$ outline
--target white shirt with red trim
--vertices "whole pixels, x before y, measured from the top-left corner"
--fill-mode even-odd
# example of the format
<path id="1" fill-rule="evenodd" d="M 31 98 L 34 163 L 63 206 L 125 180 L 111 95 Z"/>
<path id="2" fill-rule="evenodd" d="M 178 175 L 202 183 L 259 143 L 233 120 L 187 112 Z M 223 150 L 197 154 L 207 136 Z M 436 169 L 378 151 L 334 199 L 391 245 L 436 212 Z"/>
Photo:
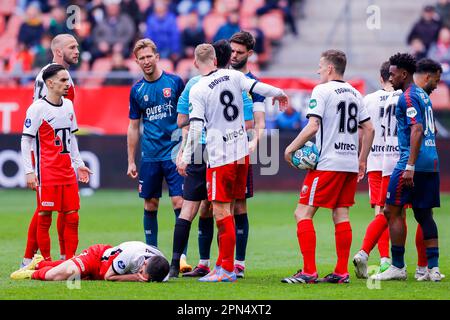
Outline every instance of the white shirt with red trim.
<path id="1" fill-rule="evenodd" d="M 362 96 L 356 89 L 346 82 L 333 80 L 316 86 L 313 90 L 308 110 L 307 117 L 314 116 L 321 119 L 320 128 L 316 135 L 316 144 L 320 153 L 317 170 L 347 172 L 359 172 L 358 153 L 359 144 L 358 139 L 358 125 L 371 119 L 364 105 Z"/>
<path id="2" fill-rule="evenodd" d="M 367 161 L 367 172 L 378 171 L 382 171 L 383 162 L 384 138 L 383 133 L 383 129 L 381 125 L 381 121 L 384 115 L 384 109 L 385 103 L 391 92 L 384 90 L 378 90 L 374 92 L 365 96 L 363 101 L 372 121 L 375 131 L 373 143 Z"/>
<path id="3" fill-rule="evenodd" d="M 382 121 L 382 126 L 384 135 L 385 143 L 384 151 L 383 155 L 382 172 L 382 176 L 390 176 L 398 162 L 400 157 L 400 153 L 399 149 L 397 131 L 397 120 L 395 116 L 395 112 L 398 101 L 402 93 L 402 90 L 398 90 L 391 93 L 387 99 L 385 103 L 384 110 L 384 115 Z"/>
<path id="4" fill-rule="evenodd" d="M 36 77 L 35 82 L 34 88 L 33 101 L 37 101 L 37 100 L 42 98 L 47 95 L 48 91 L 48 89 L 44 81 L 43 80 L 43 73 L 50 65 L 57 64 L 55 63 L 50 63 L 42 68 Z M 75 94 L 74 83 L 69 72 L 69 81 L 70 85 L 68 93 L 65 97 L 73 102 L 74 102 L 75 98 Z"/>
<path id="5" fill-rule="evenodd" d="M 55 105 L 49 102 L 44 98 L 33 102 L 26 112 L 26 117 L 23 129 L 23 134 L 35 138 L 33 150 L 35 158 L 36 168 L 36 172 L 41 186 L 61 185 L 77 183 L 75 172 L 72 166 L 71 155 L 71 139 L 78 128 L 75 114 L 71 100 L 63 98 L 60 105 Z"/>

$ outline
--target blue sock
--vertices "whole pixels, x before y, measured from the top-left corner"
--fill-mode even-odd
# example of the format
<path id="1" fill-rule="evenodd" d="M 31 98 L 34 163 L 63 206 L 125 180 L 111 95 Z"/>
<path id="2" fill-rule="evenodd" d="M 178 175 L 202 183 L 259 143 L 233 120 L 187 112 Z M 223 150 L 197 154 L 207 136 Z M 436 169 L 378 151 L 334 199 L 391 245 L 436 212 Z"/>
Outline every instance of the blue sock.
<path id="1" fill-rule="evenodd" d="M 247 213 L 243 213 L 245 214 L 234 215 L 236 230 L 236 254 L 235 259 L 237 260 L 244 261 L 246 256 L 246 250 L 248 238 L 249 230 L 249 226 L 248 217 Z"/>
<path id="2" fill-rule="evenodd" d="M 402 268 L 405 266 L 404 261 L 405 246 L 398 246 L 392 245 L 391 247 L 392 261 L 392 265 L 393 265 L 398 268 Z"/>
<path id="3" fill-rule="evenodd" d="M 152 245 L 156 247 L 157 247 L 158 226 L 157 217 L 157 210 L 153 211 L 144 210 L 144 219 L 143 217 L 144 230 L 146 242 L 148 245 Z"/>
<path id="4" fill-rule="evenodd" d="M 208 218 L 199 218 L 198 229 L 198 237 L 199 251 L 200 259 L 205 260 L 210 259 L 210 253 L 211 245 L 214 233 L 214 220 L 213 216 Z"/>
<path id="5" fill-rule="evenodd" d="M 177 219 L 179 216 L 181 212 L 181 208 L 177 209 L 174 209 L 175 217 L 175 223 L 176 225 Z M 188 245 L 186 242 L 186 247 L 184 248 L 183 253 L 185 256 L 187 253 L 187 249 Z"/>
<path id="6" fill-rule="evenodd" d="M 435 267 L 438 267 L 439 253 L 439 249 L 438 247 L 434 247 L 432 248 L 426 248 L 426 254 L 428 262 L 428 268 L 431 269 Z"/>

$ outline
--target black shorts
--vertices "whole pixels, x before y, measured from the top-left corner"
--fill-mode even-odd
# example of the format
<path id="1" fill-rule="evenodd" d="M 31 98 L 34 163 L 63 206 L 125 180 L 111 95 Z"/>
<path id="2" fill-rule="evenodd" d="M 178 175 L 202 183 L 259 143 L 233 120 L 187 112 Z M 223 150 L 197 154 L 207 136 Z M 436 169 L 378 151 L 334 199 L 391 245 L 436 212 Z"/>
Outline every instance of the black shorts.
<path id="1" fill-rule="evenodd" d="M 190 201 L 201 201 L 207 199 L 206 175 L 206 171 L 207 167 L 205 163 L 200 164 L 189 164 L 187 167 L 187 177 L 184 178 L 183 187 L 183 199 Z"/>
<path id="2" fill-rule="evenodd" d="M 252 198 L 254 193 L 253 186 L 253 173 L 252 166 L 250 163 L 248 167 L 247 182 L 245 198 L 248 199 L 248 198 Z"/>

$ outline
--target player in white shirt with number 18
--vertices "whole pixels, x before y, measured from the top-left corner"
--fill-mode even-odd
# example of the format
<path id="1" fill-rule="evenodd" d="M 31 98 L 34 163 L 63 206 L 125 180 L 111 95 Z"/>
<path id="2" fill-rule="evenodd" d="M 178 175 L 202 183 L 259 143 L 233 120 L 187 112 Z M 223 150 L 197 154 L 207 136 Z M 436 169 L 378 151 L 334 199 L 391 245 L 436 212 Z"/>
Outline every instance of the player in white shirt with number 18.
<path id="1" fill-rule="evenodd" d="M 308 124 L 285 150 L 285 160 L 292 165 L 292 154 L 312 138 L 316 136 L 316 144 L 320 152 L 319 161 L 315 169 L 308 171 L 301 190 L 299 202 L 295 212 L 297 227 L 297 236 L 304 263 L 304 268 L 292 276 L 281 280 L 285 283 L 314 283 L 319 282 L 315 260 L 316 236 L 312 220 L 318 208 L 322 207 L 331 209 L 335 230 L 337 264 L 334 272 L 321 279 L 320 282 L 339 283 L 349 283 L 348 260 L 352 239 L 352 231 L 349 219 L 349 208 L 353 205 L 357 182 L 363 178 L 366 170 L 367 159 L 374 136 L 374 129 L 368 113 L 364 106 L 361 94 L 349 84 L 343 81 L 346 64 L 346 57 L 344 52 L 337 50 L 328 50 L 321 54 L 318 73 L 321 83 L 315 87 L 312 93 L 307 116 L 309 120 Z M 358 126 L 360 126 L 363 134 L 360 153 L 358 139 Z"/>

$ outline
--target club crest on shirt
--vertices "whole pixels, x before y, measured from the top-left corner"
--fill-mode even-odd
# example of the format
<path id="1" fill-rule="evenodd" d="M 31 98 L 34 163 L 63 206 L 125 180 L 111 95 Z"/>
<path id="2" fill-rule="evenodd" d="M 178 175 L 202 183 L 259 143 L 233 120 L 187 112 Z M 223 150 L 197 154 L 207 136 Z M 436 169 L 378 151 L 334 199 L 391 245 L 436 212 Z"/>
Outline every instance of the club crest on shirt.
<path id="1" fill-rule="evenodd" d="M 148 102 L 147 101 L 149 100 L 148 95 L 144 95 L 144 101 Z"/>
<path id="2" fill-rule="evenodd" d="M 125 269 L 125 263 L 122 261 L 118 261 L 118 267 L 121 269 Z"/>
<path id="3" fill-rule="evenodd" d="M 28 118 L 26 119 L 24 124 L 26 128 L 29 128 L 31 125 L 31 119 Z"/>
<path id="4" fill-rule="evenodd" d="M 171 88 L 165 88 L 164 87 L 163 92 L 164 97 L 168 98 L 169 97 L 171 96 Z"/>
<path id="5" fill-rule="evenodd" d="M 411 107 L 409 107 L 408 109 L 407 107 L 406 114 L 409 118 L 414 118 L 417 114 L 417 112 L 415 108 Z"/>
<path id="6" fill-rule="evenodd" d="M 308 191 L 309 187 L 306 185 L 305 184 L 302 188 L 301 192 L 302 194 L 306 194 Z"/>

